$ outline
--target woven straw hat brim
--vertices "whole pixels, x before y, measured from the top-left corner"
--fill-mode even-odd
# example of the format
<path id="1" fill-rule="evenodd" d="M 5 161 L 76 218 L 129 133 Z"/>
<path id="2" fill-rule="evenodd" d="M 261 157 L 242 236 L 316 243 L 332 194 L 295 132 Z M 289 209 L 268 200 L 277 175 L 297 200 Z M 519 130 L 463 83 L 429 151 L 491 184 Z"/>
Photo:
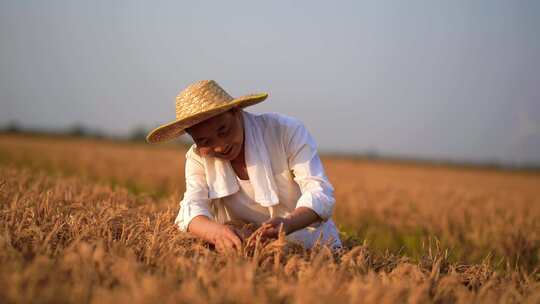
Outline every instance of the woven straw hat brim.
<path id="1" fill-rule="evenodd" d="M 221 114 L 234 107 L 244 108 L 261 102 L 267 98 L 268 94 L 264 93 L 258 94 L 248 95 L 236 98 L 224 104 L 195 114 L 163 125 L 151 131 L 146 138 L 147 143 L 167 142 L 184 134 L 186 129 L 214 116 Z"/>

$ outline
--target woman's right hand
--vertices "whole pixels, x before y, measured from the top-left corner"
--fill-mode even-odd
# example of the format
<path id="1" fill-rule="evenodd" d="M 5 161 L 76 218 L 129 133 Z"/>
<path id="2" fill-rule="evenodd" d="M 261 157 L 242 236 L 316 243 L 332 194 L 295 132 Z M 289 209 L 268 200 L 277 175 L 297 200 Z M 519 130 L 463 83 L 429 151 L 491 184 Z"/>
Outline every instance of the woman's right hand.
<path id="1" fill-rule="evenodd" d="M 209 219 L 205 216 L 198 216 L 193 218 L 188 227 L 188 231 L 204 239 L 209 242 L 213 243 L 218 251 L 222 252 L 241 249 L 241 240 L 229 226 L 217 223 Z"/>
<path id="2" fill-rule="evenodd" d="M 231 227 L 222 224 L 214 223 L 213 227 L 209 227 L 208 240 L 213 243 L 218 251 L 222 252 L 236 249 L 237 250 L 241 249 L 241 240 L 232 229 Z"/>

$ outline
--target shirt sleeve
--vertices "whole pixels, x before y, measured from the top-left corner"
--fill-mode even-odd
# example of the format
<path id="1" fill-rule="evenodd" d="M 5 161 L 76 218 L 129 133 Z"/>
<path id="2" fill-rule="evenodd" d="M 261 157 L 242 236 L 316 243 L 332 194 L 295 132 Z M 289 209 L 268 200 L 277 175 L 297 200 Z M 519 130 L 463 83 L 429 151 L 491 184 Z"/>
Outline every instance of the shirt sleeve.
<path id="1" fill-rule="evenodd" d="M 285 139 L 285 149 L 287 154 L 289 167 L 293 172 L 295 181 L 299 186 L 302 194 L 297 203 L 296 207 L 307 207 L 311 209 L 315 212 L 325 221 L 331 218 L 335 204 L 334 189 L 325 174 L 322 163 L 318 155 L 316 144 L 313 138 L 305 127 L 300 121 L 294 120 L 287 128 Z"/>
<path id="2" fill-rule="evenodd" d="M 214 219 L 209 208 L 209 204 L 210 200 L 208 194 L 208 186 L 206 182 L 206 178 L 204 168 L 201 162 L 191 155 L 192 151 L 188 151 L 186 154 L 185 177 L 186 185 L 186 190 L 180 204 L 180 209 L 175 221 L 175 223 L 181 231 L 187 231 L 188 226 L 192 219 L 197 216 L 202 215 L 206 216 L 211 219 Z"/>

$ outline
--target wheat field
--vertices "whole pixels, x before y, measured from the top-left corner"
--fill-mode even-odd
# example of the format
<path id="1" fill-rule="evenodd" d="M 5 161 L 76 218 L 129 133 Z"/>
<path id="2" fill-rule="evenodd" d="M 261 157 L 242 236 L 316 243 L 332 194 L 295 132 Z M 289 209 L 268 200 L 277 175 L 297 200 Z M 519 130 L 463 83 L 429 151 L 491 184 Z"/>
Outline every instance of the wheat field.
<path id="1" fill-rule="evenodd" d="M 281 239 L 265 244 L 258 243 L 234 254 L 218 254 L 207 244 L 177 230 L 173 224 L 184 188 L 183 170 L 185 147 L 178 145 L 151 146 L 144 144 L 81 139 L 0 134 L 0 302 L 10 303 L 323 303 L 332 301 L 338 303 L 540 303 L 540 173 L 533 171 L 505 171 L 492 169 L 325 157 L 323 163 L 336 192 L 336 206 L 334 218 L 340 229 L 345 248 L 337 253 L 320 246 L 307 251 Z"/>

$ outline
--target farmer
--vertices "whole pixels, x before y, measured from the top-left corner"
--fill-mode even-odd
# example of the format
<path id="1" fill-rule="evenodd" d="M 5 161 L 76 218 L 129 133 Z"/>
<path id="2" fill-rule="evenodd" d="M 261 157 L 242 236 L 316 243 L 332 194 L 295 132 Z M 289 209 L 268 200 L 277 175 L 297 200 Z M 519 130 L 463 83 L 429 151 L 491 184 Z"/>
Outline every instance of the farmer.
<path id="1" fill-rule="evenodd" d="M 176 121 L 160 126 L 146 136 L 149 143 L 168 141 L 187 132 L 195 142 L 187 152 L 185 170 L 186 190 L 180 204 L 180 210 L 175 221 L 181 231 L 187 231 L 213 244 L 221 251 L 241 247 L 241 239 L 226 222 L 236 220 L 263 226 L 262 235 L 267 238 L 277 238 L 281 226 L 288 240 L 297 242 L 308 248 L 312 247 L 320 237 L 321 242 L 335 248 L 341 247 L 341 243 L 336 227 L 331 218 L 335 202 L 332 186 L 329 182 L 317 153 L 315 141 L 301 122 L 293 118 L 276 113 L 252 114 L 242 109 L 267 99 L 268 94 L 256 94 L 233 98 L 213 80 L 203 80 L 190 85 L 176 97 Z"/>

